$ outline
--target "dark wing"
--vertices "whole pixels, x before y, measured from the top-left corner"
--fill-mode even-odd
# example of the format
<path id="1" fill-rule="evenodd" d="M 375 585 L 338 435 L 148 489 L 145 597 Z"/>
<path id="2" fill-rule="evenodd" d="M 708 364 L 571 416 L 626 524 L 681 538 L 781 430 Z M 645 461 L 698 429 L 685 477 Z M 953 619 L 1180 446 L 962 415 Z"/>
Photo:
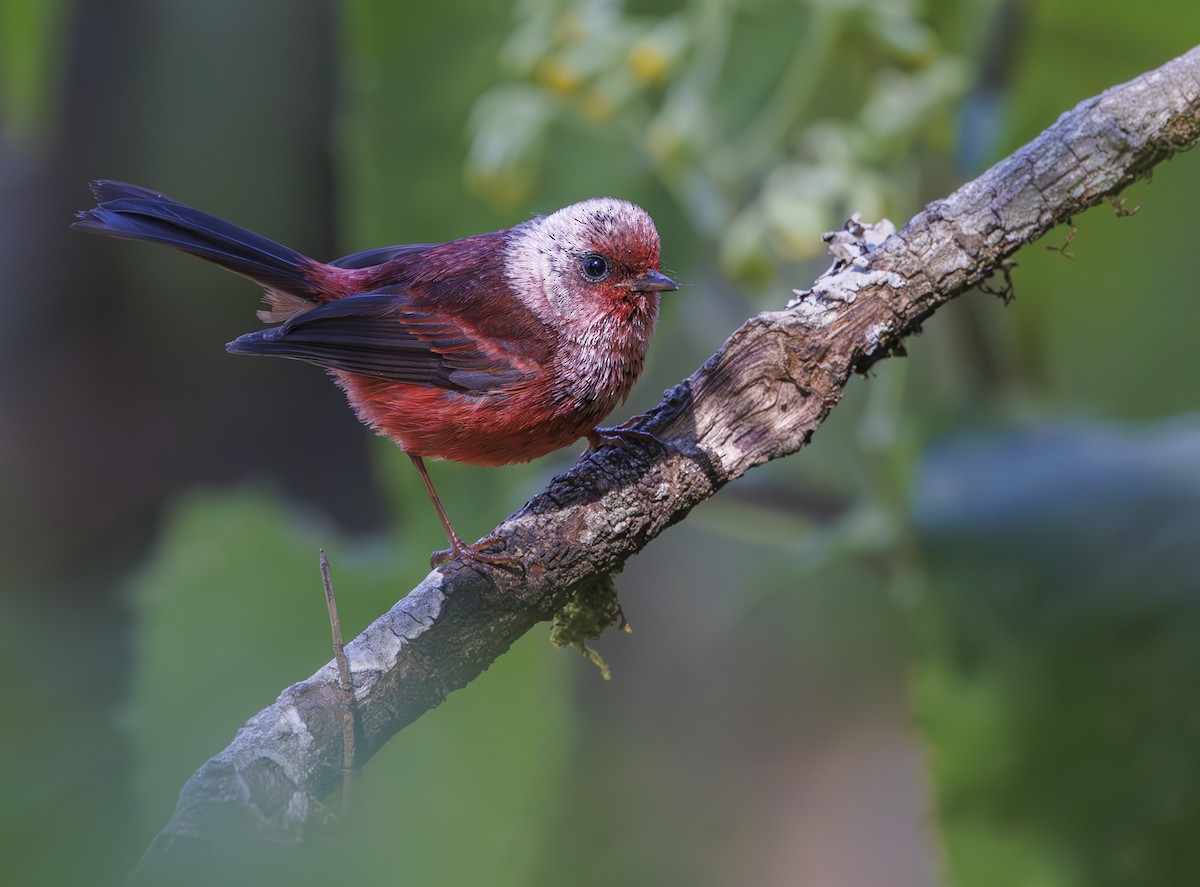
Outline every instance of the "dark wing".
<path id="1" fill-rule="evenodd" d="M 398 286 L 376 292 L 346 297 L 306 311 L 280 326 L 241 336 L 226 346 L 230 353 L 275 356 L 304 360 L 325 367 L 383 379 L 462 391 L 480 392 L 507 388 L 529 378 L 529 371 L 511 358 L 511 343 L 495 343 L 495 347 L 484 346 L 451 317 L 419 309 L 413 310 L 408 291 Z"/>
<path id="2" fill-rule="evenodd" d="M 419 253 L 439 244 L 410 244 L 372 249 L 347 255 L 328 263 L 333 266 L 345 269 L 354 270 L 380 265 L 399 257 Z"/>

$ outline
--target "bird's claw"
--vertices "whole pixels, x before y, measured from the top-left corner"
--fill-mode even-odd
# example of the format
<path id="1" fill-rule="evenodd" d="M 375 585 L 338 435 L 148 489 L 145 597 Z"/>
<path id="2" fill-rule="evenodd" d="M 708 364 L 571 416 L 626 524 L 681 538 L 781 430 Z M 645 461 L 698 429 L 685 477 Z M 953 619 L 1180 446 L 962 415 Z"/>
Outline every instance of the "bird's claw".
<path id="1" fill-rule="evenodd" d="M 431 567 L 442 566 L 457 557 L 467 563 L 474 563 L 482 566 L 519 567 L 521 562 L 517 557 L 495 553 L 489 553 L 485 549 L 499 541 L 496 537 L 490 536 L 473 544 L 468 544 L 458 539 L 452 539 L 452 548 L 434 551 L 429 558 Z"/>
<path id="2" fill-rule="evenodd" d="M 645 417 L 637 416 L 618 426 L 610 427 L 597 427 L 587 434 L 588 446 L 589 451 L 631 440 L 652 444 L 664 451 L 668 450 L 666 443 L 652 433 L 632 427 L 634 423 L 641 421 Z"/>

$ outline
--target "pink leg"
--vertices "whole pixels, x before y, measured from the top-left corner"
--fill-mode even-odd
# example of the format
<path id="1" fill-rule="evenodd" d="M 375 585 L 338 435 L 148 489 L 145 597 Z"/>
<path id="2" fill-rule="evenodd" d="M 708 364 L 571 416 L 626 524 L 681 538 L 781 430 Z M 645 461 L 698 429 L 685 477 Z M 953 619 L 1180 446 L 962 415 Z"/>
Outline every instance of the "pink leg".
<path id="1" fill-rule="evenodd" d="M 452 526 L 441 504 L 421 457 L 409 454 L 410 458 L 419 474 L 429 497 L 438 515 L 451 546 L 449 550 L 436 551 L 431 557 L 431 565 L 438 566 L 456 556 L 463 559 L 490 565 L 512 564 L 518 562 L 515 557 L 486 553 L 483 549 L 495 540 L 489 537 L 474 545 L 467 544 L 458 535 Z"/>

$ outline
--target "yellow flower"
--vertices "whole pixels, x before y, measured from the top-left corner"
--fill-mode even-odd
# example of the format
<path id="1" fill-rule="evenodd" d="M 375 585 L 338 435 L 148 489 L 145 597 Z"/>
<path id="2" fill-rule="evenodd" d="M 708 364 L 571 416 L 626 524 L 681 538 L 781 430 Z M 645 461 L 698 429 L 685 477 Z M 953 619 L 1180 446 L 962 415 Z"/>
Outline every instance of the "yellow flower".
<path id="1" fill-rule="evenodd" d="M 582 80 L 580 73 L 573 67 L 559 58 L 550 57 L 539 61 L 535 70 L 535 76 L 538 82 L 549 91 L 560 94 L 567 94 L 577 89 Z"/>
<path id="2" fill-rule="evenodd" d="M 669 69 L 669 57 L 657 43 L 649 40 L 642 40 L 634 44 L 629 53 L 629 64 L 636 78 L 644 82 L 657 85 L 664 82 Z"/>
<path id="3" fill-rule="evenodd" d="M 601 122 L 609 119 L 614 115 L 615 106 L 610 98 L 598 92 L 590 91 L 581 97 L 579 105 L 579 111 L 584 118 L 593 122 Z"/>

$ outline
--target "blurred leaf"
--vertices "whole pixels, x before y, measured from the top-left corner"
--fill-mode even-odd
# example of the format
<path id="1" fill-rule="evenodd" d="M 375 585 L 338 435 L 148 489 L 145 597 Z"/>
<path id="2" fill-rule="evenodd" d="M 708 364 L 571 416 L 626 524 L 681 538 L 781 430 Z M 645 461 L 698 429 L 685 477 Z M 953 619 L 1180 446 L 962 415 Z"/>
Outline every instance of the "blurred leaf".
<path id="1" fill-rule="evenodd" d="M 347 840 L 336 860 L 328 860 L 327 878 L 342 878 L 358 864 L 363 875 L 375 883 L 394 880 L 400 860 L 404 880 L 416 884 L 527 885 L 545 849 L 549 827 L 560 815 L 563 781 L 574 738 L 569 676 L 577 669 L 586 669 L 589 679 L 600 679 L 573 651 L 552 651 L 543 628 L 530 632 L 480 678 L 402 732 L 371 762 L 355 790 L 354 810 L 346 823 Z"/>
<path id="2" fill-rule="evenodd" d="M 461 185 L 468 145 L 465 134 L 466 108 L 497 79 L 497 59 L 508 21 L 504 8 L 465 0 L 446 0 L 433 4 L 398 4 L 382 0 L 350 0 L 341 5 L 343 79 L 340 99 L 343 111 L 337 137 L 337 172 L 344 198 L 343 228 L 347 251 L 369 245 L 446 240 L 499 227 L 502 220 L 470 197 Z"/>
<path id="3" fill-rule="evenodd" d="M 138 617 L 136 671 L 128 721 L 135 752 L 137 790 L 143 801 L 143 831 L 147 839 L 165 823 L 181 784 L 202 762 L 230 742 L 237 727 L 291 682 L 307 677 L 331 658 L 329 630 L 317 564 L 318 545 L 328 548 L 344 633 L 348 639 L 424 572 L 424 564 L 403 566 L 377 552 L 351 551 L 317 527 L 300 524 L 267 495 L 191 497 L 170 518 L 158 552 L 133 585 L 131 599 Z M 367 763 L 355 787 L 350 815 L 295 851 L 293 882 L 323 884 L 337 878 L 372 883 L 399 870 L 413 883 L 524 884 L 539 851 L 539 837 L 549 817 L 571 739 L 567 679 L 576 657 L 552 653 L 544 632 L 534 631 L 483 677 L 407 729 Z M 470 852 L 456 852 L 463 841 Z"/>
<path id="4" fill-rule="evenodd" d="M 928 454 L 917 482 L 916 515 L 932 576 L 929 594 L 917 612 L 919 658 L 915 674 L 916 708 L 929 742 L 952 879 L 958 887 L 1015 883 L 1128 885 L 1192 883 L 1200 873 L 1200 712 L 1194 698 L 1200 678 L 1200 570 L 1200 419 L 1193 417 L 1135 432 L 1064 425 L 943 444 Z"/>
<path id="5" fill-rule="evenodd" d="M 54 86 L 61 71 L 56 64 L 59 54 L 55 50 L 60 39 L 67 5 L 63 0 L 0 0 L 0 125 L 26 138 L 45 122 L 50 113 Z"/>
<path id="6" fill-rule="evenodd" d="M 528 199 L 536 174 L 536 170 L 553 102 L 544 92 L 520 85 L 514 85 L 506 89 L 493 90 L 477 103 L 472 112 L 472 127 L 476 133 L 467 160 L 466 178 L 472 188 L 498 206 L 513 207 Z"/>
<path id="7" fill-rule="evenodd" d="M 314 527 L 302 532 L 275 501 L 264 495 L 244 494 L 230 497 L 192 496 L 180 503 L 165 524 L 158 550 L 130 587 L 130 600 L 136 615 L 135 668 L 128 719 L 137 767 L 136 790 L 144 805 L 142 827 L 148 838 L 166 821 L 183 781 L 205 760 L 225 746 L 243 721 L 273 700 L 282 688 L 313 673 L 332 656 L 317 561 L 318 535 Z M 347 574 L 344 582 L 336 540 L 324 540 L 330 553 L 345 635 L 352 636 L 362 624 L 361 592 Z M 372 595 L 381 610 L 385 600 Z"/>

